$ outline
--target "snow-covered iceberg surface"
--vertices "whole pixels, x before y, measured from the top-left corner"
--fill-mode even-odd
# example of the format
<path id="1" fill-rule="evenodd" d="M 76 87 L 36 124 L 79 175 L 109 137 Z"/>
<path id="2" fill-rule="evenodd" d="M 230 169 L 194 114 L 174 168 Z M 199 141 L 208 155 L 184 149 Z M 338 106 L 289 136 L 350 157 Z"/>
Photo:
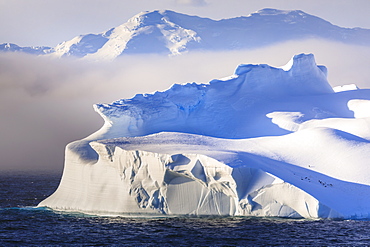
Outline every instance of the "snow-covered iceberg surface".
<path id="1" fill-rule="evenodd" d="M 87 213 L 121 215 L 231 215 L 321 218 L 370 218 L 370 141 L 370 90 L 359 89 L 335 93 L 326 80 L 326 67 L 316 65 L 313 54 L 296 56 L 283 68 L 274 68 L 267 65 L 240 65 L 233 76 L 220 80 L 214 80 L 207 84 L 196 84 L 174 85 L 166 91 L 152 94 L 138 95 L 131 99 L 124 99 L 108 104 L 96 104 L 95 109 L 106 121 L 100 130 L 86 138 L 69 144 L 66 148 L 65 167 L 61 182 L 56 192 L 38 205 L 58 210 L 81 211 Z"/>

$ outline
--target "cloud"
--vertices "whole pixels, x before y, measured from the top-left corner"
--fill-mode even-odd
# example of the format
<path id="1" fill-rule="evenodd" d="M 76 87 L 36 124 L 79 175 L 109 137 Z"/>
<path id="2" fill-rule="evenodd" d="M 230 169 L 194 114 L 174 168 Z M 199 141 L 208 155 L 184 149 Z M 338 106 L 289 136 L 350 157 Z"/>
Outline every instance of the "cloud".
<path id="1" fill-rule="evenodd" d="M 175 0 L 176 3 L 182 5 L 199 6 L 206 6 L 208 4 L 207 1 L 203 0 Z"/>
<path id="2" fill-rule="evenodd" d="M 317 63 L 327 66 L 329 74 L 329 80 L 332 86 L 355 83 L 361 88 L 370 88 L 370 73 L 368 69 L 370 48 L 316 40 L 307 40 L 298 42 L 289 42 L 254 50 L 209 52 L 195 52 L 173 57 L 150 55 L 124 56 L 114 62 L 108 63 L 90 63 L 67 59 L 53 59 L 49 57 L 37 57 L 16 53 L 0 54 L 0 170 L 9 169 L 37 169 L 61 171 L 63 167 L 65 145 L 72 141 L 83 138 L 99 129 L 104 121 L 93 111 L 92 104 L 97 103 L 108 103 L 121 98 L 131 98 L 137 93 L 148 93 L 165 90 L 175 83 L 184 83 L 189 82 L 206 83 L 215 78 L 221 78 L 232 74 L 239 63 L 263 63 L 278 67 L 286 64 L 293 55 L 300 53 L 314 53 Z"/>

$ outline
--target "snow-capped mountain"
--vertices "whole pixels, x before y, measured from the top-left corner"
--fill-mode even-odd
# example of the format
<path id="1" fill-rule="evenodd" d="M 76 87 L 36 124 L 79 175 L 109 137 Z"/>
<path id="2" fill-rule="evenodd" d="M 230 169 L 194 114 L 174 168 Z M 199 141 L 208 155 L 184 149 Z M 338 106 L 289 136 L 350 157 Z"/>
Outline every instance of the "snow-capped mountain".
<path id="1" fill-rule="evenodd" d="M 174 55 L 193 50 L 226 50 L 249 49 L 284 41 L 311 38 L 320 38 L 356 44 L 368 45 L 370 41 L 370 30 L 341 28 L 319 18 L 297 10 L 293 11 L 285 11 L 273 9 L 264 9 L 248 16 L 219 20 L 215 20 L 182 14 L 171 11 L 157 11 L 143 12 L 135 16 L 125 23 L 104 33 L 83 35 L 62 43 L 55 48 L 55 54 L 59 56 L 68 56 L 87 57 L 95 59 L 112 59 L 123 54 L 142 53 L 161 53 Z"/>
<path id="2" fill-rule="evenodd" d="M 293 57 L 287 65 L 281 68 L 276 68 L 266 65 L 241 64 L 232 76 L 205 84 L 195 84 L 173 85 L 169 90 L 152 94 L 140 94 L 130 99 L 122 99 L 109 104 L 96 104 L 95 109 L 105 120 L 104 127 L 86 138 L 69 144 L 66 149 L 65 166 L 62 180 L 56 192 L 38 205 L 52 209 L 109 215 L 209 215 L 271 216 L 316 218 L 370 218 L 370 196 L 370 180 L 369 164 L 370 156 L 370 90 L 362 90 L 350 85 L 350 91 L 335 92 L 328 84 L 326 67 L 316 65 L 313 54 L 301 54 Z"/>
<path id="3" fill-rule="evenodd" d="M 195 50 L 226 50 L 249 49 L 290 40 L 299 40 L 309 38 L 318 38 L 337 41 L 351 44 L 370 45 L 370 30 L 358 28 L 342 28 L 334 25 L 320 18 L 298 10 L 288 11 L 272 9 L 263 9 L 250 15 L 228 19 L 216 20 L 183 14 L 172 11 L 152 11 L 140 13 L 130 19 L 126 23 L 102 33 L 82 35 L 61 43 L 53 49 L 54 54 L 59 57 L 71 56 L 76 57 L 84 57 L 99 60 L 103 59 L 110 60 L 124 54 L 149 53 L 159 53 L 173 55 Z"/>
<path id="4" fill-rule="evenodd" d="M 9 43 L 3 43 L 5 44 L 0 44 L 0 52 L 21 52 L 36 55 L 42 55 L 52 53 L 54 52 L 54 49 L 51 47 L 42 46 L 30 47 L 21 47 L 15 44 Z"/>

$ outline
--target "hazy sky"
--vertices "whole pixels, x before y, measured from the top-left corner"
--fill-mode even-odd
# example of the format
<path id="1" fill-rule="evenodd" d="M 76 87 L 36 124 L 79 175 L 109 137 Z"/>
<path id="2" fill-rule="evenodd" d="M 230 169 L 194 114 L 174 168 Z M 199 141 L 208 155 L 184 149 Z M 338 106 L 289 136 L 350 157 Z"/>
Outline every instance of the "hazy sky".
<path id="1" fill-rule="evenodd" d="M 359 47 L 318 40 L 307 40 L 298 42 L 289 42 L 250 51 L 192 53 L 173 57 L 140 55 L 122 58 L 112 63 L 85 64 L 78 61 L 71 61 L 67 59 L 53 59 L 46 57 L 34 57 L 29 55 L 9 53 L 0 55 L 0 170 L 53 170 L 61 173 L 63 167 L 65 147 L 69 142 L 83 138 L 96 131 L 102 126 L 103 121 L 99 115 L 93 111 L 92 104 L 97 103 L 108 103 L 121 98 L 131 98 L 137 93 L 148 93 L 165 90 L 175 83 L 195 82 L 206 83 L 213 79 L 231 75 L 239 63 L 265 63 L 275 66 L 281 66 L 287 63 L 294 54 L 305 53 L 314 53 L 318 64 L 326 64 L 329 74 L 329 82 L 334 86 L 354 83 L 363 88 L 370 88 L 370 77 L 369 66 L 370 48 Z"/>
<path id="2" fill-rule="evenodd" d="M 245 16 L 260 9 L 268 7 L 283 9 L 299 9 L 327 20 L 336 25 L 347 27 L 357 27 L 370 28 L 370 0 L 364 0 L 239 0 L 0 0 L 0 43 L 11 42 L 21 46 L 42 45 L 53 46 L 81 34 L 102 32 L 125 22 L 134 15 L 142 11 L 160 9 L 168 9 L 183 13 L 218 19 L 240 16 Z"/>
<path id="3" fill-rule="evenodd" d="M 100 128 L 103 121 L 92 109 L 93 103 L 108 103 L 121 98 L 129 98 L 138 93 L 147 93 L 165 90 L 174 83 L 196 82 L 205 83 L 213 79 L 231 75 L 239 63 L 264 63 L 276 66 L 281 66 L 288 62 L 293 55 L 301 53 L 314 53 L 317 63 L 327 66 L 329 73 L 329 82 L 334 86 L 354 83 L 363 88 L 370 88 L 370 47 L 361 47 L 320 40 L 305 40 L 297 42 L 289 42 L 250 51 L 217 52 L 195 53 L 172 57 L 156 56 L 136 56 L 122 58 L 112 63 L 85 64 L 79 61 L 73 61 L 66 59 L 55 59 L 12 53 L 0 54 L 0 171 L 6 169 L 18 169 L 29 170 L 40 169 L 61 171 L 63 167 L 65 145 L 70 142 L 87 136 Z M 358 26 L 370 29 L 370 19 L 368 15 L 370 8 L 370 0 L 241 0 L 138 0 L 134 1 L 110 0 L 0 0 L 0 43 L 13 42 L 21 46 L 36 45 L 48 45 L 53 46 L 62 41 L 68 40 L 79 34 L 101 32 L 121 24 L 141 11 L 159 9 L 171 9 L 179 12 L 218 19 L 246 15 L 263 8 L 270 7 L 282 9 L 300 9 L 308 13 L 319 16 L 337 25 L 348 27 Z"/>

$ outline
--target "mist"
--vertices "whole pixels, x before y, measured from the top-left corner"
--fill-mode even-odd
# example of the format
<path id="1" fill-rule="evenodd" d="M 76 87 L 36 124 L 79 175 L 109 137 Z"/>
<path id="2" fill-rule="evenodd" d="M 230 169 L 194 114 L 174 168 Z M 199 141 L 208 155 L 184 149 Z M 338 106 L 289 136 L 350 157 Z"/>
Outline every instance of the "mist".
<path id="1" fill-rule="evenodd" d="M 96 103 L 108 103 L 123 98 L 130 98 L 139 93 L 149 93 L 166 90 L 174 83 L 185 83 L 189 82 L 206 83 L 213 79 L 231 75 L 239 63 L 265 63 L 276 67 L 285 65 L 293 55 L 301 53 L 314 53 L 317 64 L 324 65 L 328 68 L 328 79 L 332 86 L 355 84 L 361 88 L 370 88 L 370 72 L 368 68 L 370 60 L 370 47 L 354 46 L 320 40 L 304 40 L 297 42 L 289 42 L 254 50 L 209 52 L 193 52 L 179 56 L 139 55 L 123 56 L 113 62 L 94 63 L 83 60 L 65 59 L 57 59 L 45 56 L 39 57 L 14 53 L 6 53 L 0 54 L 0 163 L 0 170 L 40 170 L 61 172 L 63 168 L 65 147 L 69 142 L 83 138 L 99 129 L 104 122 L 91 106 Z"/>

